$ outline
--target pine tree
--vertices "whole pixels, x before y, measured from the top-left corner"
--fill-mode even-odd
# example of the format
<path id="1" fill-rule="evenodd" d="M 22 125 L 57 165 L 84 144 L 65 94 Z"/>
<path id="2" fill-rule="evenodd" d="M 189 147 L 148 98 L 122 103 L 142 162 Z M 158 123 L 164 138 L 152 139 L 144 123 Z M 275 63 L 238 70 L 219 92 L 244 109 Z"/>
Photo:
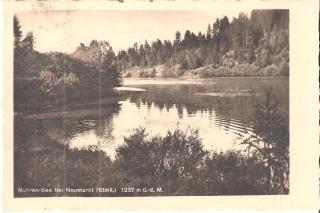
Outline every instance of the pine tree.
<path id="1" fill-rule="evenodd" d="M 13 24 L 14 38 L 14 47 L 17 48 L 19 47 L 22 36 L 21 26 L 18 19 L 16 15 L 15 15 L 13 20 Z"/>
<path id="2" fill-rule="evenodd" d="M 206 37 L 207 41 L 211 40 L 211 35 L 212 33 L 210 24 L 208 24 L 207 33 Z"/>
<path id="3" fill-rule="evenodd" d="M 29 32 L 26 36 L 21 42 L 21 47 L 27 49 L 25 50 L 29 50 L 29 51 L 34 49 L 34 44 L 35 42 L 34 37 L 32 32 Z"/>

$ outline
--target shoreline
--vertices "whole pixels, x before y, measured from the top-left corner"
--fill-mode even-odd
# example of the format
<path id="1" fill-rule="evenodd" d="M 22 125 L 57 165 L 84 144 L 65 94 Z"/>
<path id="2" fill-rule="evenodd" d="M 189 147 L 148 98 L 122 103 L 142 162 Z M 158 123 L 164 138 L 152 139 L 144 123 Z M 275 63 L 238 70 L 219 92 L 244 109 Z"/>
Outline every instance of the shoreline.
<path id="1" fill-rule="evenodd" d="M 97 107 L 105 106 L 109 106 L 118 107 L 118 103 L 119 97 L 115 96 L 116 97 L 110 97 L 101 99 L 101 101 L 93 99 L 87 102 L 83 103 L 78 101 L 73 103 L 70 103 L 64 106 L 60 105 L 56 105 L 44 106 L 36 108 L 30 108 L 28 107 L 23 110 L 21 110 L 21 108 L 14 110 L 14 116 L 15 118 L 19 118 L 21 116 L 29 117 L 29 118 L 33 117 L 37 117 L 39 115 L 49 115 L 49 116 L 46 117 L 52 117 L 49 114 L 55 115 L 64 114 L 72 114 L 74 115 L 70 117 L 75 117 L 74 113 L 72 112 L 80 112 L 89 111 L 90 114 L 93 109 L 97 109 Z M 58 117 L 60 116 L 55 116 Z"/>
<path id="2" fill-rule="evenodd" d="M 222 66 L 218 67 L 211 67 L 214 65 L 207 65 L 194 69 L 182 69 L 180 65 L 168 66 L 164 64 L 150 67 L 142 67 L 136 66 L 129 68 L 124 69 L 120 71 L 123 79 L 133 78 L 134 79 L 164 79 L 168 78 L 181 79 L 204 79 L 227 78 L 270 78 L 289 77 L 290 74 L 289 71 L 285 72 L 276 64 L 271 64 L 263 68 L 261 68 L 251 64 L 243 64 L 237 65 L 233 67 L 226 67 Z"/>
<path id="3" fill-rule="evenodd" d="M 291 76 L 229 76 L 231 77 L 224 76 L 220 76 L 222 77 L 217 77 L 203 78 L 197 77 L 193 78 L 189 77 L 160 77 L 148 78 L 130 77 L 129 78 L 123 77 L 123 80 L 131 80 L 129 79 L 136 80 L 158 80 L 156 79 L 163 80 L 175 79 L 182 80 L 204 80 L 221 79 L 231 79 L 235 78 L 247 79 L 245 78 L 252 79 L 260 79 L 265 78 L 269 79 L 276 78 L 288 78 Z"/>

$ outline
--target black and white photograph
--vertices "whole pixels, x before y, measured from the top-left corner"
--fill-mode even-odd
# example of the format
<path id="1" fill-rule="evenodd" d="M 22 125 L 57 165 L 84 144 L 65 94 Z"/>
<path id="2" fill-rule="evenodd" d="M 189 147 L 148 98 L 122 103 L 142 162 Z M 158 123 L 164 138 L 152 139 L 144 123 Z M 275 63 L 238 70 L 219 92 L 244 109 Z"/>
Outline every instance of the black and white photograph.
<path id="1" fill-rule="evenodd" d="M 0 51 L 1 77 L 0 98 L 2 114 L 0 118 L 0 136 L 3 140 L 2 152 L 3 180 L 0 188 L 3 192 L 3 208 L 4 212 L 91 211 L 240 211 L 319 210 L 319 108 L 319 2 L 296 0 L 233 1 L 179 0 L 6 0 L 0 3 Z"/>
<path id="2" fill-rule="evenodd" d="M 13 67 L 14 121 L 13 138 L 14 180 L 13 189 L 15 198 L 34 197 L 106 197 L 183 196 L 262 195 L 290 195 L 289 78 L 290 72 L 289 23 L 289 9 L 264 9 L 248 8 L 244 10 L 217 10 L 209 8 L 205 10 L 86 10 L 18 11 L 12 16 L 13 30 Z"/>

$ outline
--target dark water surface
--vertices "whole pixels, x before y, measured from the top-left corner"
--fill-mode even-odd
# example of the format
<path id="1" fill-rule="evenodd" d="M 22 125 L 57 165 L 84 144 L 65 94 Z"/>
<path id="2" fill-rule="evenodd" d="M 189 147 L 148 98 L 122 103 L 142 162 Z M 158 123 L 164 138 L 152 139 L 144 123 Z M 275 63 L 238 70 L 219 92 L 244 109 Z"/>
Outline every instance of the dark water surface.
<path id="1" fill-rule="evenodd" d="M 164 80 L 132 79 L 124 81 L 124 86 L 117 89 L 120 96 L 119 107 L 99 105 L 94 107 L 90 106 L 74 109 L 69 109 L 65 112 L 36 113 L 15 117 L 15 139 L 27 146 L 29 151 L 44 151 L 47 143 L 59 143 L 67 145 L 71 149 L 96 149 L 105 151 L 112 159 L 115 154 L 115 149 L 123 143 L 123 137 L 129 135 L 135 127 L 144 127 L 152 135 L 163 135 L 168 131 L 178 128 L 188 132 L 190 128 L 198 130 L 205 148 L 210 150 L 223 151 L 230 149 L 241 149 L 239 135 L 250 135 L 252 129 L 250 128 L 253 114 L 255 101 L 263 94 L 263 88 L 272 86 L 279 99 L 284 116 L 288 119 L 289 96 L 289 78 L 218 78 L 210 80 Z"/>

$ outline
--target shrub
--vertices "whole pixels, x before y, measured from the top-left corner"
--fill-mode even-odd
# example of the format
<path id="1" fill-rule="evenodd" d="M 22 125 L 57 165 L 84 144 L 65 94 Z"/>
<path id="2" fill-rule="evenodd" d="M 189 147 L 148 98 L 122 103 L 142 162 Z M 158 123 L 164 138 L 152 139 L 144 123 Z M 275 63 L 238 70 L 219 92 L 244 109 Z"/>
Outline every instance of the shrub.
<path id="1" fill-rule="evenodd" d="M 184 73 L 183 66 L 179 64 L 174 64 L 176 65 L 173 65 L 164 69 L 163 68 L 162 74 L 161 72 L 162 77 L 168 78 L 173 77 L 171 78 L 178 77 L 179 77 L 183 75 Z"/>
<path id="2" fill-rule="evenodd" d="M 155 68 L 154 67 L 150 73 L 149 72 L 149 77 L 152 78 L 156 77 L 156 74 L 157 72 Z"/>
<path id="3" fill-rule="evenodd" d="M 181 130 L 169 131 L 165 137 L 151 137 L 146 134 L 145 129 L 136 129 L 131 136 L 125 138 L 125 144 L 117 149 L 116 162 L 117 168 L 126 173 L 127 179 L 129 185 L 147 185 L 151 183 L 164 187 L 167 195 L 229 195 L 252 194 L 267 194 L 268 185 L 266 181 L 268 170 L 264 165 L 264 161 L 260 160 L 258 156 L 254 155 L 248 155 L 233 151 L 223 153 L 209 152 L 204 150 L 198 135 L 198 131 L 182 132 Z"/>
<path id="4" fill-rule="evenodd" d="M 263 75 L 266 76 L 279 76 L 281 73 L 281 71 L 277 65 L 273 64 L 272 64 L 270 65 L 269 65 L 263 68 L 262 71 Z"/>
<path id="5" fill-rule="evenodd" d="M 204 151 L 197 131 L 192 131 L 188 134 L 184 133 L 180 130 L 175 130 L 174 132 L 170 132 L 164 137 L 155 137 L 148 139 L 144 129 L 137 129 L 132 135 L 124 139 L 125 144 L 117 149 L 116 161 L 121 168 L 127 171 L 131 174 L 139 176 L 150 175 L 161 177 L 182 178 L 189 178 L 191 176 L 196 174 L 196 170 L 203 162 L 206 152 Z"/>
<path id="6" fill-rule="evenodd" d="M 266 185 L 263 180 L 265 179 L 266 173 L 267 171 L 264 166 L 262 161 L 259 160 L 255 155 L 249 156 L 242 154 L 238 151 L 230 151 L 223 153 L 211 152 L 206 161 L 206 167 L 203 182 L 207 183 L 207 187 L 206 192 L 209 194 L 224 194 L 229 195 L 252 194 L 264 194 L 266 191 Z"/>
<path id="7" fill-rule="evenodd" d="M 256 76 L 259 68 L 257 66 L 250 64 L 239 64 L 241 65 L 237 65 L 232 68 L 231 72 L 233 76 Z"/>
<path id="8" fill-rule="evenodd" d="M 265 167 L 267 171 L 265 183 L 267 185 L 268 193 L 288 193 L 289 156 L 289 135 L 288 122 L 282 115 L 281 109 L 279 106 L 279 100 L 275 92 L 272 87 L 264 88 L 264 95 L 257 101 L 253 125 L 253 134 L 248 138 L 243 141 L 243 144 L 247 145 L 249 150 L 265 162 Z"/>
<path id="9" fill-rule="evenodd" d="M 69 150 L 66 146 L 50 140 L 45 143 L 43 149 L 35 155 L 30 155 L 31 151 L 30 147 L 20 142 L 23 138 L 21 131 L 15 136 L 22 137 L 19 141 L 15 140 L 15 187 L 55 187 L 59 186 L 80 187 L 97 187 L 101 186 L 122 187 L 128 186 L 133 187 L 159 187 L 163 188 L 163 193 L 143 194 L 139 193 L 125 194 L 125 196 L 144 195 L 238 195 L 281 193 L 288 193 L 275 188 L 271 193 L 267 190 L 269 185 L 267 181 L 268 171 L 264 161 L 260 159 L 259 155 L 242 153 L 238 151 L 230 151 L 222 153 L 210 152 L 204 150 L 197 131 L 193 130 L 184 132 L 180 130 L 170 131 L 163 137 L 156 136 L 150 137 L 143 128 L 135 130 L 130 136 L 124 138 L 124 144 L 117 149 L 115 161 L 111 161 L 103 152 L 95 149 L 79 150 Z M 97 193 L 79 194 L 74 195 L 97 196 Z M 121 196 L 120 190 L 117 194 L 109 194 L 105 196 Z M 49 194 L 49 196 L 58 196 L 64 194 Z"/>
<path id="10" fill-rule="evenodd" d="M 132 77 L 132 74 L 129 72 L 125 73 L 124 76 L 125 78 L 129 78 Z"/>
<path id="11" fill-rule="evenodd" d="M 69 71 L 69 74 L 64 74 L 60 77 L 53 73 L 49 71 L 43 71 L 39 73 L 39 79 L 41 83 L 41 87 L 40 88 L 46 93 L 48 97 L 55 100 L 56 102 L 61 101 L 63 96 L 67 96 L 68 97 L 72 93 L 74 88 L 76 87 L 79 82 L 79 78 L 73 73 Z"/>
<path id="12" fill-rule="evenodd" d="M 149 76 L 148 72 L 143 70 L 141 70 L 139 74 L 139 77 L 142 78 L 148 78 Z"/>

